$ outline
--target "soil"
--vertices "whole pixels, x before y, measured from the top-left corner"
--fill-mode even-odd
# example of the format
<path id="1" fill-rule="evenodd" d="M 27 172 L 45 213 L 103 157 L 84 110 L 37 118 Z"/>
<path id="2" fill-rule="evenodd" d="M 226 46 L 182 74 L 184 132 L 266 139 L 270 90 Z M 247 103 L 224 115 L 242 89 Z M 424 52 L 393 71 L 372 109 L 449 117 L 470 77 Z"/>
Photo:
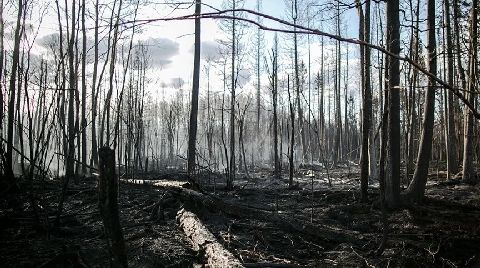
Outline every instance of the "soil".
<path id="1" fill-rule="evenodd" d="M 428 183 L 426 198 L 422 203 L 387 212 L 388 224 L 386 249 L 379 255 L 377 251 L 383 237 L 382 212 L 378 205 L 378 190 L 374 182 L 368 203 L 360 203 L 358 189 L 359 180 L 358 167 L 352 166 L 333 169 L 326 173 L 303 170 L 296 175 L 296 187 L 288 188 L 288 180 L 273 180 L 269 170 L 250 172 L 251 178 L 238 176 L 235 191 L 224 191 L 224 180 L 221 174 L 199 174 L 198 180 L 204 191 L 229 203 L 263 210 L 273 214 L 280 214 L 300 222 L 329 226 L 357 234 L 356 239 L 345 243 L 324 240 L 286 231 L 278 227 L 275 223 L 246 218 L 236 218 L 223 213 L 204 210 L 196 211 L 197 215 L 222 244 L 248 267 L 271 267 L 274 263 L 289 267 L 480 267 L 480 187 L 464 184 L 458 181 L 446 181 L 443 173 L 433 171 Z M 56 213 L 56 203 L 59 198 L 62 180 L 48 180 L 31 184 L 22 183 L 20 189 L 32 189 L 33 196 L 22 192 L 0 198 L 0 267 L 76 267 L 77 261 L 88 267 L 108 267 L 109 257 L 97 205 L 96 179 L 92 178 L 82 178 L 78 185 L 70 185 L 64 210 L 58 226 L 54 228 Z M 119 207 L 130 267 L 184 267 L 201 266 L 203 262 L 201 253 L 194 252 L 190 243 L 176 224 L 175 218 L 177 211 L 184 205 L 170 191 L 172 185 L 180 186 L 186 182 L 186 176 L 180 172 L 170 171 L 161 173 L 140 175 L 134 180 L 122 181 L 120 185 Z M 31 203 L 36 203 L 36 214 L 32 208 Z"/>

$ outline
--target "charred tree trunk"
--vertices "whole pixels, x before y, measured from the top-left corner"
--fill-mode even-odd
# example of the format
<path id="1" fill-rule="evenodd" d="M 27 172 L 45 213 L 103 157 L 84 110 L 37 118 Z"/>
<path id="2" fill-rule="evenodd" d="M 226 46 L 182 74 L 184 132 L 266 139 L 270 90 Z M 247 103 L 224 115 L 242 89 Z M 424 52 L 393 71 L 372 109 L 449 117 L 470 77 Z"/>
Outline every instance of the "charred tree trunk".
<path id="1" fill-rule="evenodd" d="M 417 128 L 417 108 L 416 110 L 417 96 L 416 89 L 418 78 L 418 70 L 410 66 L 409 72 L 410 70 L 412 72 L 409 83 L 408 110 L 408 123 L 407 148 L 406 173 L 405 176 L 408 183 L 411 177 L 414 170 L 414 166 L 415 156 L 417 152 L 416 149 Z M 411 15 L 414 21 L 412 21 L 412 25 L 415 29 L 412 33 L 410 43 L 410 53 L 413 60 L 418 62 L 419 58 L 419 19 L 420 1 L 416 0 L 415 17 L 414 18 L 413 3 L 411 3 Z"/>
<path id="2" fill-rule="evenodd" d="M 197 128 L 198 106 L 199 85 L 200 71 L 200 49 L 201 39 L 200 41 L 201 31 L 200 18 L 198 17 L 195 20 L 195 38 L 194 61 L 194 65 L 193 80 L 191 101 L 191 105 L 189 125 L 188 153 L 188 164 L 187 168 L 191 180 L 195 169 L 196 145 Z M 201 14 L 201 0 L 196 0 L 195 9 L 195 14 L 198 16 Z"/>
<path id="3" fill-rule="evenodd" d="M 294 140 L 295 130 L 295 116 L 294 105 L 292 101 L 290 90 L 290 85 L 289 76 L 287 76 L 287 88 L 288 98 L 290 110 L 291 132 L 290 136 L 289 157 L 289 188 L 293 187 L 294 165 L 294 144 L 295 138 Z"/>
<path id="4" fill-rule="evenodd" d="M 447 174 L 448 178 L 457 173 L 458 171 L 457 140 L 456 138 L 455 115 L 453 92 L 448 89 L 447 95 L 446 102 L 447 100 L 446 109 L 446 129 L 445 133 L 447 156 Z M 444 0 L 444 13 L 446 32 L 446 42 L 447 64 L 447 74 L 448 84 L 452 86 L 454 85 L 454 63 L 453 46 L 451 26 L 450 17 L 450 0 Z"/>
<path id="5" fill-rule="evenodd" d="M 236 169 L 235 152 L 235 91 L 236 84 L 235 71 L 236 46 L 236 25 L 235 12 L 233 11 L 232 30 L 232 36 L 231 67 L 231 88 L 230 121 L 230 148 L 229 175 L 227 180 L 227 184 L 226 186 L 228 190 L 233 190 L 233 185 L 235 178 Z M 233 10 L 235 10 L 236 0 L 233 0 Z"/>
<path id="6" fill-rule="evenodd" d="M 111 257 L 110 261 L 111 267 L 127 267 L 128 265 L 124 239 L 120 222 L 118 204 L 118 179 L 115 170 L 115 152 L 106 146 L 99 149 L 99 164 L 98 203 L 100 213 L 102 217 L 107 243 Z"/>
<path id="7" fill-rule="evenodd" d="M 21 21 L 24 11 L 24 5 L 23 0 L 18 0 L 18 7 L 17 18 L 14 35 L 14 45 L 12 57 L 12 62 L 10 78 L 9 85 L 9 94 L 7 130 L 7 149 L 5 159 L 5 166 L 4 168 L 6 177 L 10 182 L 14 182 L 13 163 L 13 148 L 14 128 L 15 106 L 15 98 L 17 75 L 17 71 L 19 63 L 20 55 L 20 41 L 21 35 L 20 35 L 22 26 Z"/>
<path id="8" fill-rule="evenodd" d="M 455 45 L 457 57 L 457 68 L 458 74 L 460 78 L 461 84 L 461 88 L 463 89 L 467 89 L 467 84 L 466 80 L 465 69 L 463 68 L 461 51 L 462 52 L 460 40 L 460 34 L 461 34 L 459 18 L 460 19 L 460 6 L 459 0 L 453 0 L 453 13 L 454 11 L 453 17 L 453 21 L 455 36 Z"/>
<path id="9" fill-rule="evenodd" d="M 365 52 L 368 48 L 365 46 L 360 46 L 360 59 L 362 82 L 362 105 L 363 109 L 362 112 L 362 141 L 360 165 L 361 169 L 360 175 L 361 185 L 361 199 L 364 203 L 368 198 L 368 188 L 369 166 L 369 141 L 372 113 L 371 100 L 372 96 L 370 87 L 369 66 L 367 66 L 367 55 L 369 58 L 369 53 Z M 357 8 L 359 13 L 360 21 L 359 38 L 364 41 L 369 42 L 366 37 L 367 36 L 366 32 L 369 31 L 369 23 L 367 29 L 367 24 L 365 23 L 367 12 L 364 15 L 362 7 L 359 1 L 357 1 Z M 366 1 L 369 9 L 370 1 Z M 370 62 L 368 59 L 368 65 Z"/>
<path id="10" fill-rule="evenodd" d="M 4 55 L 5 57 L 4 48 L 4 20 L 3 16 L 4 10 L 4 5 L 3 0 L 0 0 L 0 102 L 3 106 L 4 100 L 4 83 L 3 85 L 4 78 L 3 74 L 4 68 Z M 3 126 L 4 108 L 0 109 L 0 133 L 3 133 Z M 1 143 L 0 148 L 0 152 L 3 156 L 4 150 L 3 143 Z M 3 162 L 3 157 L 2 160 Z"/>
<path id="11" fill-rule="evenodd" d="M 463 169 L 463 180 L 466 182 L 478 182 L 479 178 L 475 171 L 473 164 L 474 156 L 474 128 L 475 120 L 472 112 L 469 108 L 465 106 L 465 116 L 464 139 Z M 478 31 L 477 32 L 478 24 L 478 0 L 473 0 L 470 20 L 470 44 L 469 51 L 470 55 L 469 60 L 468 101 L 475 105 L 475 94 L 477 70 L 477 45 Z"/>
<path id="12" fill-rule="evenodd" d="M 426 94 L 426 98 L 424 106 L 424 111 L 425 115 L 423 120 L 422 133 L 418 155 L 418 158 L 413 179 L 406 192 L 407 198 L 417 201 L 423 197 L 427 180 L 430 160 L 432 152 L 433 132 L 435 105 L 435 91 L 436 83 L 433 78 L 429 78 L 428 83 L 428 88 Z M 428 58 L 429 66 L 428 68 L 430 73 L 436 75 L 437 71 L 436 41 L 435 32 L 435 0 L 428 0 L 427 5 L 428 42 Z"/>
<path id="13" fill-rule="evenodd" d="M 394 57 L 388 57 L 388 105 L 389 110 L 388 113 L 388 175 L 386 176 L 385 191 L 385 198 L 387 206 L 394 207 L 399 205 L 400 189 L 400 91 L 400 77 L 399 60 Z M 399 0 L 389 0 L 386 5 L 387 31 L 387 49 L 392 53 L 396 55 L 400 54 L 400 33 L 399 10 Z"/>
<path id="14" fill-rule="evenodd" d="M 275 34 L 274 41 L 273 67 L 272 73 L 273 71 L 272 83 L 273 105 L 273 124 L 274 146 L 274 177 L 279 180 L 281 171 L 279 156 L 278 151 L 278 117 L 277 113 L 278 105 L 278 38 Z"/>
<path id="15" fill-rule="evenodd" d="M 341 155 L 340 145 L 341 141 L 342 134 L 341 105 L 340 97 L 341 79 L 341 50 L 340 41 L 336 40 L 336 53 L 335 84 L 334 82 L 335 88 L 335 125 L 336 123 L 335 132 L 334 146 L 333 159 L 333 164 L 336 165 L 340 159 Z M 341 3 L 337 2 L 336 13 L 337 18 L 336 19 L 336 32 L 340 37 L 340 4 Z"/>
<path id="16" fill-rule="evenodd" d="M 82 3 L 82 15 L 81 13 L 82 19 L 82 92 L 81 96 L 82 100 L 81 117 L 81 130 L 82 136 L 81 134 L 82 144 L 81 152 L 82 160 L 82 173 L 86 175 L 87 169 L 87 134 L 86 130 L 87 126 L 86 113 L 86 94 L 87 88 L 86 81 L 86 68 L 87 46 L 87 40 L 85 20 L 85 12 L 86 8 L 85 4 L 85 0 L 83 0 Z"/>
<path id="17" fill-rule="evenodd" d="M 99 14 L 99 5 L 98 0 L 96 0 L 95 5 L 95 17 L 94 40 L 94 61 L 93 66 L 92 85 L 91 108 L 91 145 L 92 155 L 90 165 L 93 166 L 98 166 L 98 160 L 97 137 L 97 127 L 96 123 L 97 111 L 97 96 L 98 92 L 95 91 L 96 87 L 98 67 L 98 56 L 99 52 L 98 48 L 99 36 L 98 28 Z"/>

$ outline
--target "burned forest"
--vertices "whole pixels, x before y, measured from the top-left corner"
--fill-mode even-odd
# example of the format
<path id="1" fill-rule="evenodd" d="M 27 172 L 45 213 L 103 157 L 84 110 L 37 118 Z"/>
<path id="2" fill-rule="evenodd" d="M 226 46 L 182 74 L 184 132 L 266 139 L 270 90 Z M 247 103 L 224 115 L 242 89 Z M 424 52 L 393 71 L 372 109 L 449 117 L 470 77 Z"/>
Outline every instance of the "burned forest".
<path id="1" fill-rule="evenodd" d="M 374 267 L 480 267 L 480 143 L 479 0 L 215 0 L 0 0 L 0 267 Z"/>

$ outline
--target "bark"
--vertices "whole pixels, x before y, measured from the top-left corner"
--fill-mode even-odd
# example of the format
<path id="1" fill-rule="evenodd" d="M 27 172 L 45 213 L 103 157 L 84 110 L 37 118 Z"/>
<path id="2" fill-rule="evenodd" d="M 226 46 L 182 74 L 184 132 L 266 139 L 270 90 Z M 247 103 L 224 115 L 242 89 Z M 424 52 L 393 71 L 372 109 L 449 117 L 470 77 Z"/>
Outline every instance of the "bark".
<path id="1" fill-rule="evenodd" d="M 335 131 L 334 150 L 333 155 L 333 164 L 336 165 L 342 156 L 341 155 L 341 151 L 340 146 L 342 134 L 341 105 L 340 97 L 341 79 L 341 49 L 340 42 L 341 41 L 337 40 L 336 45 L 336 49 L 335 84 L 335 117 L 335 122 L 336 126 Z M 340 4 L 341 3 L 337 2 L 336 25 L 336 30 L 338 37 L 340 34 Z"/>
<path id="2" fill-rule="evenodd" d="M 474 155 L 474 125 L 475 123 L 472 112 L 467 107 L 465 110 L 464 145 L 463 164 L 463 180 L 466 182 L 478 182 L 479 179 L 476 173 L 473 165 Z M 477 42 L 478 34 L 477 29 L 478 25 L 478 0 L 473 0 L 470 21 L 470 45 L 469 50 L 470 54 L 469 61 L 469 68 L 468 93 L 469 101 L 475 106 L 475 94 L 477 70 Z"/>
<path id="3" fill-rule="evenodd" d="M 408 111 L 408 125 L 409 125 L 407 137 L 407 152 L 406 173 L 405 175 L 408 182 L 414 170 L 414 166 L 416 142 L 415 141 L 417 137 L 417 124 L 416 93 L 416 89 L 418 77 L 418 70 L 410 66 L 409 73 L 411 70 L 412 74 L 409 82 Z M 410 3 L 411 9 L 411 16 L 415 22 L 412 21 L 412 25 L 415 29 L 412 33 L 410 43 L 410 51 L 412 60 L 418 61 L 419 57 L 419 19 L 420 1 L 416 0 L 416 5 L 415 12 L 416 16 L 414 18 L 413 3 Z"/>
<path id="4" fill-rule="evenodd" d="M 386 148 L 388 140 L 387 134 L 388 118 L 388 102 L 384 102 L 382 107 L 384 107 L 381 116 L 380 146 L 379 165 L 379 186 L 380 190 L 379 199 L 381 207 L 382 213 L 383 237 L 380 245 L 377 250 L 377 254 L 381 254 L 386 247 L 388 230 L 386 211 L 386 201 L 385 197 L 386 183 L 385 161 L 386 163 L 387 152 Z M 386 100 L 388 99 L 388 90 L 385 86 L 384 92 L 380 91 L 380 95 Z"/>
<path id="5" fill-rule="evenodd" d="M 298 117 L 298 124 L 299 122 L 298 128 L 300 132 L 301 136 L 300 135 L 302 146 L 302 162 L 305 162 L 308 156 L 307 150 L 305 133 L 304 126 L 303 112 L 301 106 L 301 102 L 300 93 L 301 89 L 300 82 L 299 66 L 298 57 L 298 41 L 297 34 L 295 31 L 294 36 L 294 59 L 295 81 L 296 97 L 296 101 Z M 298 13 L 297 0 L 294 0 L 292 9 L 293 13 L 293 19 L 294 29 L 296 29 L 297 19 Z"/>
<path id="6" fill-rule="evenodd" d="M 273 124 L 274 146 L 274 177 L 278 179 L 280 178 L 281 174 L 279 158 L 278 149 L 278 117 L 277 113 L 278 105 L 278 38 L 275 34 L 274 41 L 273 67 L 272 70 L 273 74 L 272 81 L 273 106 Z"/>
<path id="7" fill-rule="evenodd" d="M 457 142 L 456 135 L 455 118 L 455 114 L 453 94 L 451 91 L 446 92 L 447 96 L 446 113 L 447 113 L 446 120 L 446 129 L 445 133 L 447 156 L 447 172 L 449 179 L 452 174 L 456 174 L 458 171 Z M 450 4 L 449 0 L 444 0 L 444 14 L 446 30 L 446 41 L 447 63 L 447 69 L 448 83 L 453 86 L 454 82 L 454 65 L 453 44 L 451 27 L 450 16 Z"/>
<path id="8" fill-rule="evenodd" d="M 459 0 L 453 0 L 453 13 L 454 11 L 453 17 L 453 21 L 455 36 L 455 45 L 457 57 L 457 70 L 460 78 L 461 84 L 461 88 L 466 90 L 467 86 L 466 77 L 464 68 L 463 68 L 461 51 L 462 51 L 461 47 L 460 38 L 461 33 L 460 28 L 460 24 L 459 20 L 460 16 L 460 10 L 459 4 L 460 6 Z"/>
<path id="9" fill-rule="evenodd" d="M 74 165 L 75 145 L 75 114 L 74 109 L 75 105 L 76 83 L 76 75 L 74 63 L 75 56 L 74 52 L 74 48 L 76 37 L 75 33 L 76 11 L 76 2 L 74 1 L 72 2 L 71 23 L 71 27 L 70 38 L 67 52 L 68 56 L 69 72 L 69 84 L 68 119 L 68 145 L 66 173 L 66 180 L 75 175 Z"/>
<path id="10" fill-rule="evenodd" d="M 388 59 L 388 109 L 389 107 L 388 119 L 388 176 L 386 176 L 385 191 L 385 198 L 387 206 L 394 207 L 399 205 L 400 187 L 400 95 L 399 90 L 400 80 L 399 59 L 391 56 Z M 387 49 L 392 53 L 398 55 L 400 52 L 400 34 L 399 11 L 399 0 L 389 0 L 386 5 L 387 31 Z"/>
<path id="11" fill-rule="evenodd" d="M 376 150 L 374 134 L 373 127 L 374 129 L 373 104 L 373 100 L 371 82 L 371 50 L 368 46 L 364 48 L 365 58 L 365 82 L 365 91 L 366 105 L 363 113 L 367 113 L 366 117 L 369 121 L 368 131 L 369 139 L 369 178 L 376 178 L 378 174 L 377 175 L 376 162 Z M 371 34 L 370 25 L 371 5 L 371 1 L 367 0 L 365 3 L 365 26 L 364 37 L 366 42 L 369 43 Z"/>
<path id="12" fill-rule="evenodd" d="M 201 252 L 205 254 L 206 261 L 206 265 L 211 268 L 236 267 L 244 267 L 240 261 L 231 253 L 224 248 L 218 241 L 213 234 L 209 231 L 195 214 L 184 209 L 181 209 L 177 214 L 177 221 L 180 227 L 193 245 L 195 251 Z"/>
<path id="13" fill-rule="evenodd" d="M 20 37 L 21 27 L 22 29 L 21 21 L 24 12 L 23 0 L 19 0 L 18 5 L 17 18 L 14 35 L 14 46 L 12 56 L 12 62 L 10 78 L 9 85 L 9 94 L 7 130 L 7 149 L 5 159 L 5 172 L 7 179 L 13 181 L 14 177 L 13 168 L 13 140 L 14 136 L 15 98 L 16 87 L 15 84 L 17 80 L 17 70 L 19 62 L 20 41 L 21 35 Z"/>
<path id="14" fill-rule="evenodd" d="M 95 17 L 94 40 L 94 61 L 93 66 L 92 85 L 91 108 L 91 138 L 92 156 L 90 166 L 97 166 L 98 164 L 97 136 L 96 130 L 97 126 L 96 124 L 97 108 L 97 96 L 96 87 L 98 68 L 98 56 L 99 52 L 98 48 L 99 36 L 98 28 L 99 14 L 99 4 L 98 0 L 96 0 L 95 5 Z"/>
<path id="15" fill-rule="evenodd" d="M 188 152 L 188 172 L 189 176 L 192 176 L 195 170 L 196 144 L 197 128 L 198 106 L 199 85 L 200 71 L 200 49 L 201 39 L 200 41 L 201 31 L 200 19 L 198 16 L 195 20 L 195 34 L 194 63 L 193 80 L 191 101 L 191 105 L 189 127 Z M 201 14 L 201 0 L 196 0 L 195 11 L 196 16 Z"/>
<path id="16" fill-rule="evenodd" d="M 236 25 L 235 12 L 233 11 L 232 30 L 232 36 L 231 67 L 231 93 L 230 116 L 230 148 L 229 175 L 226 186 L 228 190 L 233 190 L 233 185 L 235 178 L 236 169 L 235 152 L 235 89 L 236 85 L 235 70 L 236 46 Z M 233 10 L 235 10 L 236 0 L 233 0 Z"/>
<path id="17" fill-rule="evenodd" d="M 115 152 L 106 146 L 99 149 L 99 170 L 98 193 L 98 204 L 104 227 L 104 230 L 111 257 L 110 263 L 112 267 L 127 267 L 128 265 L 124 239 L 120 222 L 118 203 L 118 179 L 115 170 Z"/>
<path id="18" fill-rule="evenodd" d="M 86 68 L 87 46 L 87 40 L 85 20 L 85 11 L 86 7 L 85 4 L 85 0 L 82 0 L 82 49 L 82 91 L 81 96 L 82 100 L 81 117 L 81 129 L 82 137 L 81 135 L 82 143 L 82 150 L 81 154 L 82 160 L 82 173 L 86 175 L 87 169 L 87 134 L 86 129 L 87 125 L 86 114 L 86 94 L 87 89 L 86 80 Z"/>
<path id="19" fill-rule="evenodd" d="M 367 84 L 367 72 L 369 72 L 369 68 L 367 68 L 366 59 L 367 54 L 364 50 L 368 49 L 364 46 L 360 46 L 360 57 L 362 88 L 362 140 L 360 164 L 360 177 L 361 185 L 360 187 L 361 199 L 364 203 L 368 198 L 368 187 L 369 165 L 369 157 L 368 153 L 369 145 L 369 139 L 371 112 L 371 94 L 369 85 L 369 81 Z M 357 8 L 359 15 L 359 39 L 368 42 L 366 39 L 366 29 L 365 16 L 360 2 L 357 0 Z"/>
<path id="20" fill-rule="evenodd" d="M 256 80 L 257 78 L 256 85 L 256 106 L 257 114 L 256 130 L 257 136 L 257 144 L 261 141 L 260 136 L 260 130 L 261 108 L 261 62 L 260 64 L 261 59 L 262 33 L 260 28 L 258 28 L 256 34 Z M 256 11 L 260 13 L 261 2 L 262 1 L 258 0 L 256 2 Z M 261 24 L 261 17 L 257 15 L 257 22 Z"/>
<path id="21" fill-rule="evenodd" d="M 4 49 L 4 24 L 3 13 L 4 9 L 3 0 L 0 0 L 0 102 L 3 108 L 4 100 L 4 82 L 3 78 L 4 64 L 4 54 L 5 56 Z M 3 133 L 3 126 L 4 108 L 0 109 L 0 133 Z M 3 142 L 0 147 L 0 151 L 3 155 Z"/>
<path id="22" fill-rule="evenodd" d="M 290 85 L 289 76 L 287 76 L 287 87 L 288 99 L 290 110 L 291 132 L 290 136 L 289 157 L 289 187 L 293 187 L 294 163 L 294 149 L 295 121 L 295 116 L 294 105 L 292 101 L 290 90 Z"/>
<path id="23" fill-rule="evenodd" d="M 424 196 L 428 173 L 430 160 L 432 152 L 433 132 L 435 105 L 435 92 L 436 82 L 431 78 L 429 78 L 424 107 L 424 112 L 425 114 L 422 125 L 422 132 L 417 162 L 413 179 L 406 192 L 407 198 L 416 201 L 420 200 Z M 435 0 L 428 0 L 427 5 L 427 22 L 428 34 L 427 38 L 428 46 L 427 45 L 429 68 L 429 72 L 433 74 L 437 73 L 436 39 L 435 32 Z"/>
<path id="24" fill-rule="evenodd" d="M 324 94 L 325 90 L 325 74 L 324 51 L 324 38 L 322 35 L 321 42 L 321 47 L 320 70 L 321 74 L 319 74 L 319 83 L 320 81 L 319 89 L 320 93 L 319 108 L 320 131 L 320 136 L 321 150 L 319 157 L 322 161 L 324 158 L 324 154 L 327 148 L 326 146 L 325 125 L 325 102 L 324 98 L 325 98 Z"/>

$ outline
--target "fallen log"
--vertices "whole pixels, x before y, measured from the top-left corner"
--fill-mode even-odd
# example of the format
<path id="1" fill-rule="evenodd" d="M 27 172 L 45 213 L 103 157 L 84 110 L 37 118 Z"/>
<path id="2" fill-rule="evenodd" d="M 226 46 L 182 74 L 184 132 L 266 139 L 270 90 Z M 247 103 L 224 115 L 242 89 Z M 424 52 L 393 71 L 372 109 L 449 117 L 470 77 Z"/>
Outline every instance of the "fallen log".
<path id="1" fill-rule="evenodd" d="M 297 232 L 306 236 L 315 238 L 321 240 L 340 243 L 346 242 L 355 243 L 360 240 L 360 234 L 357 232 L 324 225 L 315 225 L 276 213 L 228 203 L 218 198 L 189 189 L 178 187 L 170 187 L 172 193 L 179 197 L 187 206 L 194 209 L 200 209 L 205 208 L 211 211 L 220 211 L 226 214 L 239 218 L 249 218 L 274 223 L 277 227 L 290 232 Z"/>
<path id="2" fill-rule="evenodd" d="M 193 245 L 195 251 L 204 252 L 207 266 L 213 268 L 231 267 L 236 268 L 244 267 L 240 261 L 230 252 L 225 249 L 217 240 L 211 232 L 206 228 L 195 214 L 184 209 L 181 209 L 177 214 L 177 221 L 179 225 Z"/>

